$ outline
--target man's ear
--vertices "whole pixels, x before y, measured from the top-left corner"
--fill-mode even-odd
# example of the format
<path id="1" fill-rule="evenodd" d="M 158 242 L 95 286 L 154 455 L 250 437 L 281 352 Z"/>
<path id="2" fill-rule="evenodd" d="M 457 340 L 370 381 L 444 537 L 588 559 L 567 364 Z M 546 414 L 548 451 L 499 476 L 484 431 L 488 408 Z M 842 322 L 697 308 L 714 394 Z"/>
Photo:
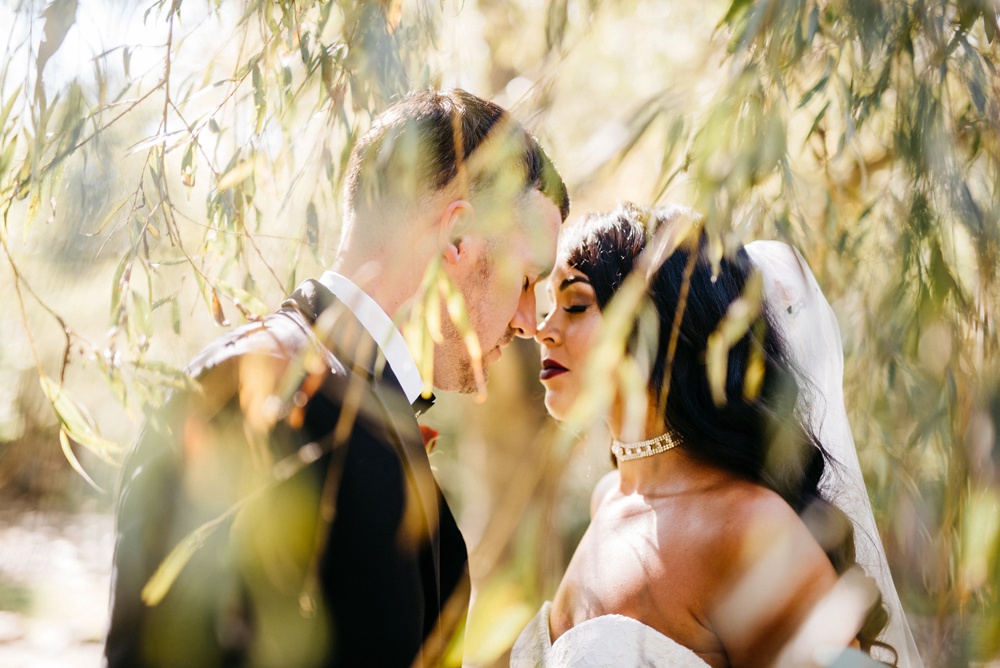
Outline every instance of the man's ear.
<path id="1" fill-rule="evenodd" d="M 439 242 L 445 262 L 451 264 L 457 264 L 463 251 L 463 241 L 465 232 L 471 222 L 475 212 L 473 205 L 465 200 L 454 200 L 442 212 L 439 221 L 438 231 L 439 235 Z"/>

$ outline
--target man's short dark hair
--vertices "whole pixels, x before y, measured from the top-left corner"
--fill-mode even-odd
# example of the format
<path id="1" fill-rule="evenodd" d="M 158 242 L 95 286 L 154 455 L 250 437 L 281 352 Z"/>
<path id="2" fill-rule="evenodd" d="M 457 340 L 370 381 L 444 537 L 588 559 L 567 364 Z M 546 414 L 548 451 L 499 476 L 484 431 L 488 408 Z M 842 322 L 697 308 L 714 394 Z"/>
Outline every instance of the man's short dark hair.
<path id="1" fill-rule="evenodd" d="M 568 214 L 569 202 L 566 186 L 536 139 L 499 106 L 460 89 L 442 91 L 424 90 L 409 94 L 376 117 L 370 129 L 356 144 L 351 155 L 346 176 L 347 211 L 363 215 L 389 207 L 405 206 L 430 196 L 452 183 L 457 183 L 463 196 L 468 198 L 515 195 L 537 188 L 558 207 L 564 221 Z"/>

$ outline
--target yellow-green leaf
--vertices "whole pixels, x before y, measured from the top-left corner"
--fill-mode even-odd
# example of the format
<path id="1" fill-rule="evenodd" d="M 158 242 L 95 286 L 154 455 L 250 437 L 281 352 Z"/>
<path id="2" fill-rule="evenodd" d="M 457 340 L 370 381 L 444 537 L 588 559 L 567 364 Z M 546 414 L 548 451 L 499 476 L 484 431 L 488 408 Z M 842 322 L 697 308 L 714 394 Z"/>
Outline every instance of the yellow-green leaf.
<path id="1" fill-rule="evenodd" d="M 141 593 L 142 602 L 151 607 L 158 605 L 166 595 L 187 563 L 198 549 L 204 545 L 207 539 L 219 524 L 218 520 L 214 520 L 197 529 L 186 537 L 177 545 L 170 552 L 144 586 Z"/>
<path id="2" fill-rule="evenodd" d="M 716 331 L 709 336 L 706 348 L 706 371 L 713 400 L 717 406 L 723 406 L 726 402 L 725 382 L 727 373 L 729 347 L 725 343 L 724 339 L 720 332 Z"/>
<path id="3" fill-rule="evenodd" d="M 40 383 L 43 391 L 50 402 L 62 426 L 70 437 L 75 441 L 92 452 L 104 461 L 111 464 L 118 464 L 117 457 L 121 452 L 121 447 L 114 443 L 103 438 L 98 432 L 92 420 L 83 407 L 73 400 L 61 386 L 44 374 L 40 374 Z"/>
<path id="4" fill-rule="evenodd" d="M 92 487 L 97 491 L 104 494 L 105 490 L 95 483 L 83 468 L 71 447 L 67 433 L 65 429 L 61 428 L 59 432 L 59 438 L 63 453 L 72 468 Z"/>
<path id="5" fill-rule="evenodd" d="M 233 187 L 241 183 L 253 174 L 255 166 L 255 160 L 248 160 L 237 164 L 219 178 L 216 188 L 219 192 Z"/>

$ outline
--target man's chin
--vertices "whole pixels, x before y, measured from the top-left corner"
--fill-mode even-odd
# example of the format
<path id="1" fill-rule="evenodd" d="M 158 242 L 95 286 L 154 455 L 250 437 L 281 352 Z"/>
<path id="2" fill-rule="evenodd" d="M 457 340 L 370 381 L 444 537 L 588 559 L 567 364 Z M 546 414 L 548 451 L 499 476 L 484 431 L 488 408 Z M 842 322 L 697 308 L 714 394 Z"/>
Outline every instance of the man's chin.
<path id="1" fill-rule="evenodd" d="M 434 384 L 434 389 L 437 391 L 464 394 L 477 394 L 480 390 L 471 367 L 461 369 L 460 373 L 453 377 L 449 378 L 441 378 L 435 375 Z M 488 368 L 484 368 L 484 384 L 488 377 L 489 373 Z"/>

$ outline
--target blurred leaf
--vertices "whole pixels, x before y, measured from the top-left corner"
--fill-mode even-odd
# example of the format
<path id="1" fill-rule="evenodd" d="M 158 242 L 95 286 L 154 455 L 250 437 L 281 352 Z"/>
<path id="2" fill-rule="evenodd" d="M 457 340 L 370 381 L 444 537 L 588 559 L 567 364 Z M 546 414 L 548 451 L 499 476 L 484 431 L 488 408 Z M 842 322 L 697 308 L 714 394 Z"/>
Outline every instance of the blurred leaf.
<path id="1" fill-rule="evenodd" d="M 184 186 L 190 188 L 195 185 L 195 173 L 197 165 L 195 158 L 195 148 L 196 142 L 193 140 L 188 143 L 183 156 L 181 166 L 181 179 Z"/>
<path id="2" fill-rule="evenodd" d="M 438 287 L 445 300 L 446 309 L 449 317 L 462 338 L 470 358 L 473 371 L 480 398 L 485 397 L 486 392 L 484 364 L 481 347 L 476 333 L 470 321 L 464 298 L 459 290 L 451 281 L 445 271 L 440 271 L 438 277 Z"/>
<path id="3" fill-rule="evenodd" d="M 127 46 L 122 48 L 122 58 L 123 72 L 126 79 L 127 80 L 131 79 L 131 72 L 130 68 L 132 52 L 132 48 Z"/>
<path id="4" fill-rule="evenodd" d="M 238 163 L 221 176 L 216 186 L 216 190 L 220 192 L 235 187 L 244 181 L 253 174 L 256 162 L 252 159 Z"/>
<path id="5" fill-rule="evenodd" d="M 192 378 L 184 371 L 168 364 L 158 361 L 145 359 L 136 363 L 136 369 L 148 374 L 155 378 L 158 383 L 174 388 L 195 391 L 200 388 L 199 383 Z"/>
<path id="6" fill-rule="evenodd" d="M 205 544 L 210 536 L 217 530 L 221 523 L 221 519 L 216 519 L 201 526 L 176 545 L 161 563 L 142 589 L 141 596 L 143 602 L 148 606 L 153 607 L 159 604 L 169 591 L 176 579 L 195 553 Z M 228 517 L 231 511 L 222 517 Z"/>
<path id="7" fill-rule="evenodd" d="M 568 17 L 568 0 L 548 0 L 547 10 L 546 31 L 546 40 L 548 51 L 557 48 L 561 45 L 566 29 Z"/>
<path id="8" fill-rule="evenodd" d="M 392 34 L 398 26 L 402 15 L 402 0 L 380 0 L 385 17 L 388 32 Z"/>
<path id="9" fill-rule="evenodd" d="M 714 402 L 719 406 L 725 405 L 727 400 L 726 391 L 726 381 L 728 370 L 728 357 L 730 349 L 746 335 L 750 327 L 760 315 L 763 303 L 763 280 L 760 272 L 753 272 L 747 282 L 740 298 L 730 304 L 724 317 L 715 330 L 709 337 L 706 349 L 706 370 Z"/>
<path id="10" fill-rule="evenodd" d="M 717 30 L 725 24 L 733 25 L 739 18 L 745 14 L 752 4 L 751 0 L 733 0 L 730 5 L 726 13 L 717 26 Z"/>
<path id="11" fill-rule="evenodd" d="M 130 319 L 130 323 L 134 323 L 137 328 L 137 334 L 144 336 L 148 339 L 152 334 L 152 326 L 151 311 L 148 301 L 137 291 L 132 291 L 133 308 Z"/>
<path id="12" fill-rule="evenodd" d="M 62 427 L 71 438 L 106 462 L 112 464 L 118 464 L 117 458 L 121 453 L 121 447 L 101 437 L 88 413 L 76 402 L 69 396 L 61 386 L 50 379 L 44 373 L 39 376 L 41 388 L 52 405 Z"/>
<path id="13" fill-rule="evenodd" d="M 181 320 L 179 303 L 176 297 L 171 300 L 171 322 L 174 333 L 179 335 L 181 330 Z"/>
<path id="14" fill-rule="evenodd" d="M 267 116 L 266 91 L 264 86 L 263 77 L 259 66 L 259 62 L 255 62 L 252 68 L 252 81 L 254 104 L 256 111 L 256 126 L 255 130 L 256 134 L 260 134 L 264 126 Z"/>
<path id="15" fill-rule="evenodd" d="M 15 149 L 17 144 L 18 136 L 14 135 L 10 139 L 7 145 L 0 154 L 0 180 L 7 173 L 13 162 Z"/>
<path id="16" fill-rule="evenodd" d="M 806 135 L 805 142 L 815 133 L 825 116 L 830 104 L 828 100 L 815 117 Z"/>
<path id="17" fill-rule="evenodd" d="M 216 287 L 231 298 L 238 306 L 242 306 L 250 313 L 256 316 L 261 316 L 268 313 L 270 309 L 254 295 L 243 289 L 232 285 L 225 281 L 220 280 L 216 282 Z"/>
<path id="18" fill-rule="evenodd" d="M 22 89 L 21 85 L 17 85 L 13 90 L 0 109 L 0 132 L 5 134 L 6 124 L 14 105 L 18 99 Z"/>
<path id="19" fill-rule="evenodd" d="M 746 401 L 753 402 L 759 397 L 762 388 L 766 370 L 766 362 L 762 342 L 764 340 L 763 331 L 765 324 L 763 320 L 758 320 L 751 339 L 750 354 L 744 378 L 743 396 Z"/>
<path id="20" fill-rule="evenodd" d="M 535 614 L 523 599 L 523 585 L 515 573 L 503 573 L 489 581 L 477 595 L 469 617 L 465 638 L 464 662 L 474 665 L 494 665 L 513 644 L 520 632 Z"/>
<path id="21" fill-rule="evenodd" d="M 312 246 L 317 246 L 319 243 L 319 224 L 317 211 L 314 202 L 310 201 L 307 206 L 306 215 L 306 234 L 307 242 Z"/>
<path id="22" fill-rule="evenodd" d="M 59 433 L 59 440 L 64 455 L 71 466 L 89 485 L 99 493 L 103 494 L 106 492 L 100 486 L 96 484 L 83 468 L 73 451 L 65 428 L 60 428 Z"/>
<path id="23" fill-rule="evenodd" d="M 121 315 L 122 294 L 126 287 L 129 279 L 132 257 L 130 253 L 126 253 L 120 260 L 113 275 L 110 312 L 112 325 L 119 322 Z"/>
<path id="24" fill-rule="evenodd" d="M 835 63 L 831 56 L 827 61 L 827 66 L 817 83 L 804 94 L 798 105 L 798 109 L 806 106 L 813 97 L 825 89 L 830 77 L 830 72 Z M 830 105 L 828 101 L 826 106 Z"/>
<path id="25" fill-rule="evenodd" d="M 210 300 L 213 317 L 218 325 L 224 327 L 228 327 L 230 324 L 226 318 L 220 301 L 217 293 L 214 287 L 210 289 Z"/>
<path id="26" fill-rule="evenodd" d="M 83 233 L 87 236 L 96 236 L 101 234 L 109 222 L 117 215 L 132 196 L 130 194 L 118 202 L 102 220 L 97 227 L 91 232 Z"/>

